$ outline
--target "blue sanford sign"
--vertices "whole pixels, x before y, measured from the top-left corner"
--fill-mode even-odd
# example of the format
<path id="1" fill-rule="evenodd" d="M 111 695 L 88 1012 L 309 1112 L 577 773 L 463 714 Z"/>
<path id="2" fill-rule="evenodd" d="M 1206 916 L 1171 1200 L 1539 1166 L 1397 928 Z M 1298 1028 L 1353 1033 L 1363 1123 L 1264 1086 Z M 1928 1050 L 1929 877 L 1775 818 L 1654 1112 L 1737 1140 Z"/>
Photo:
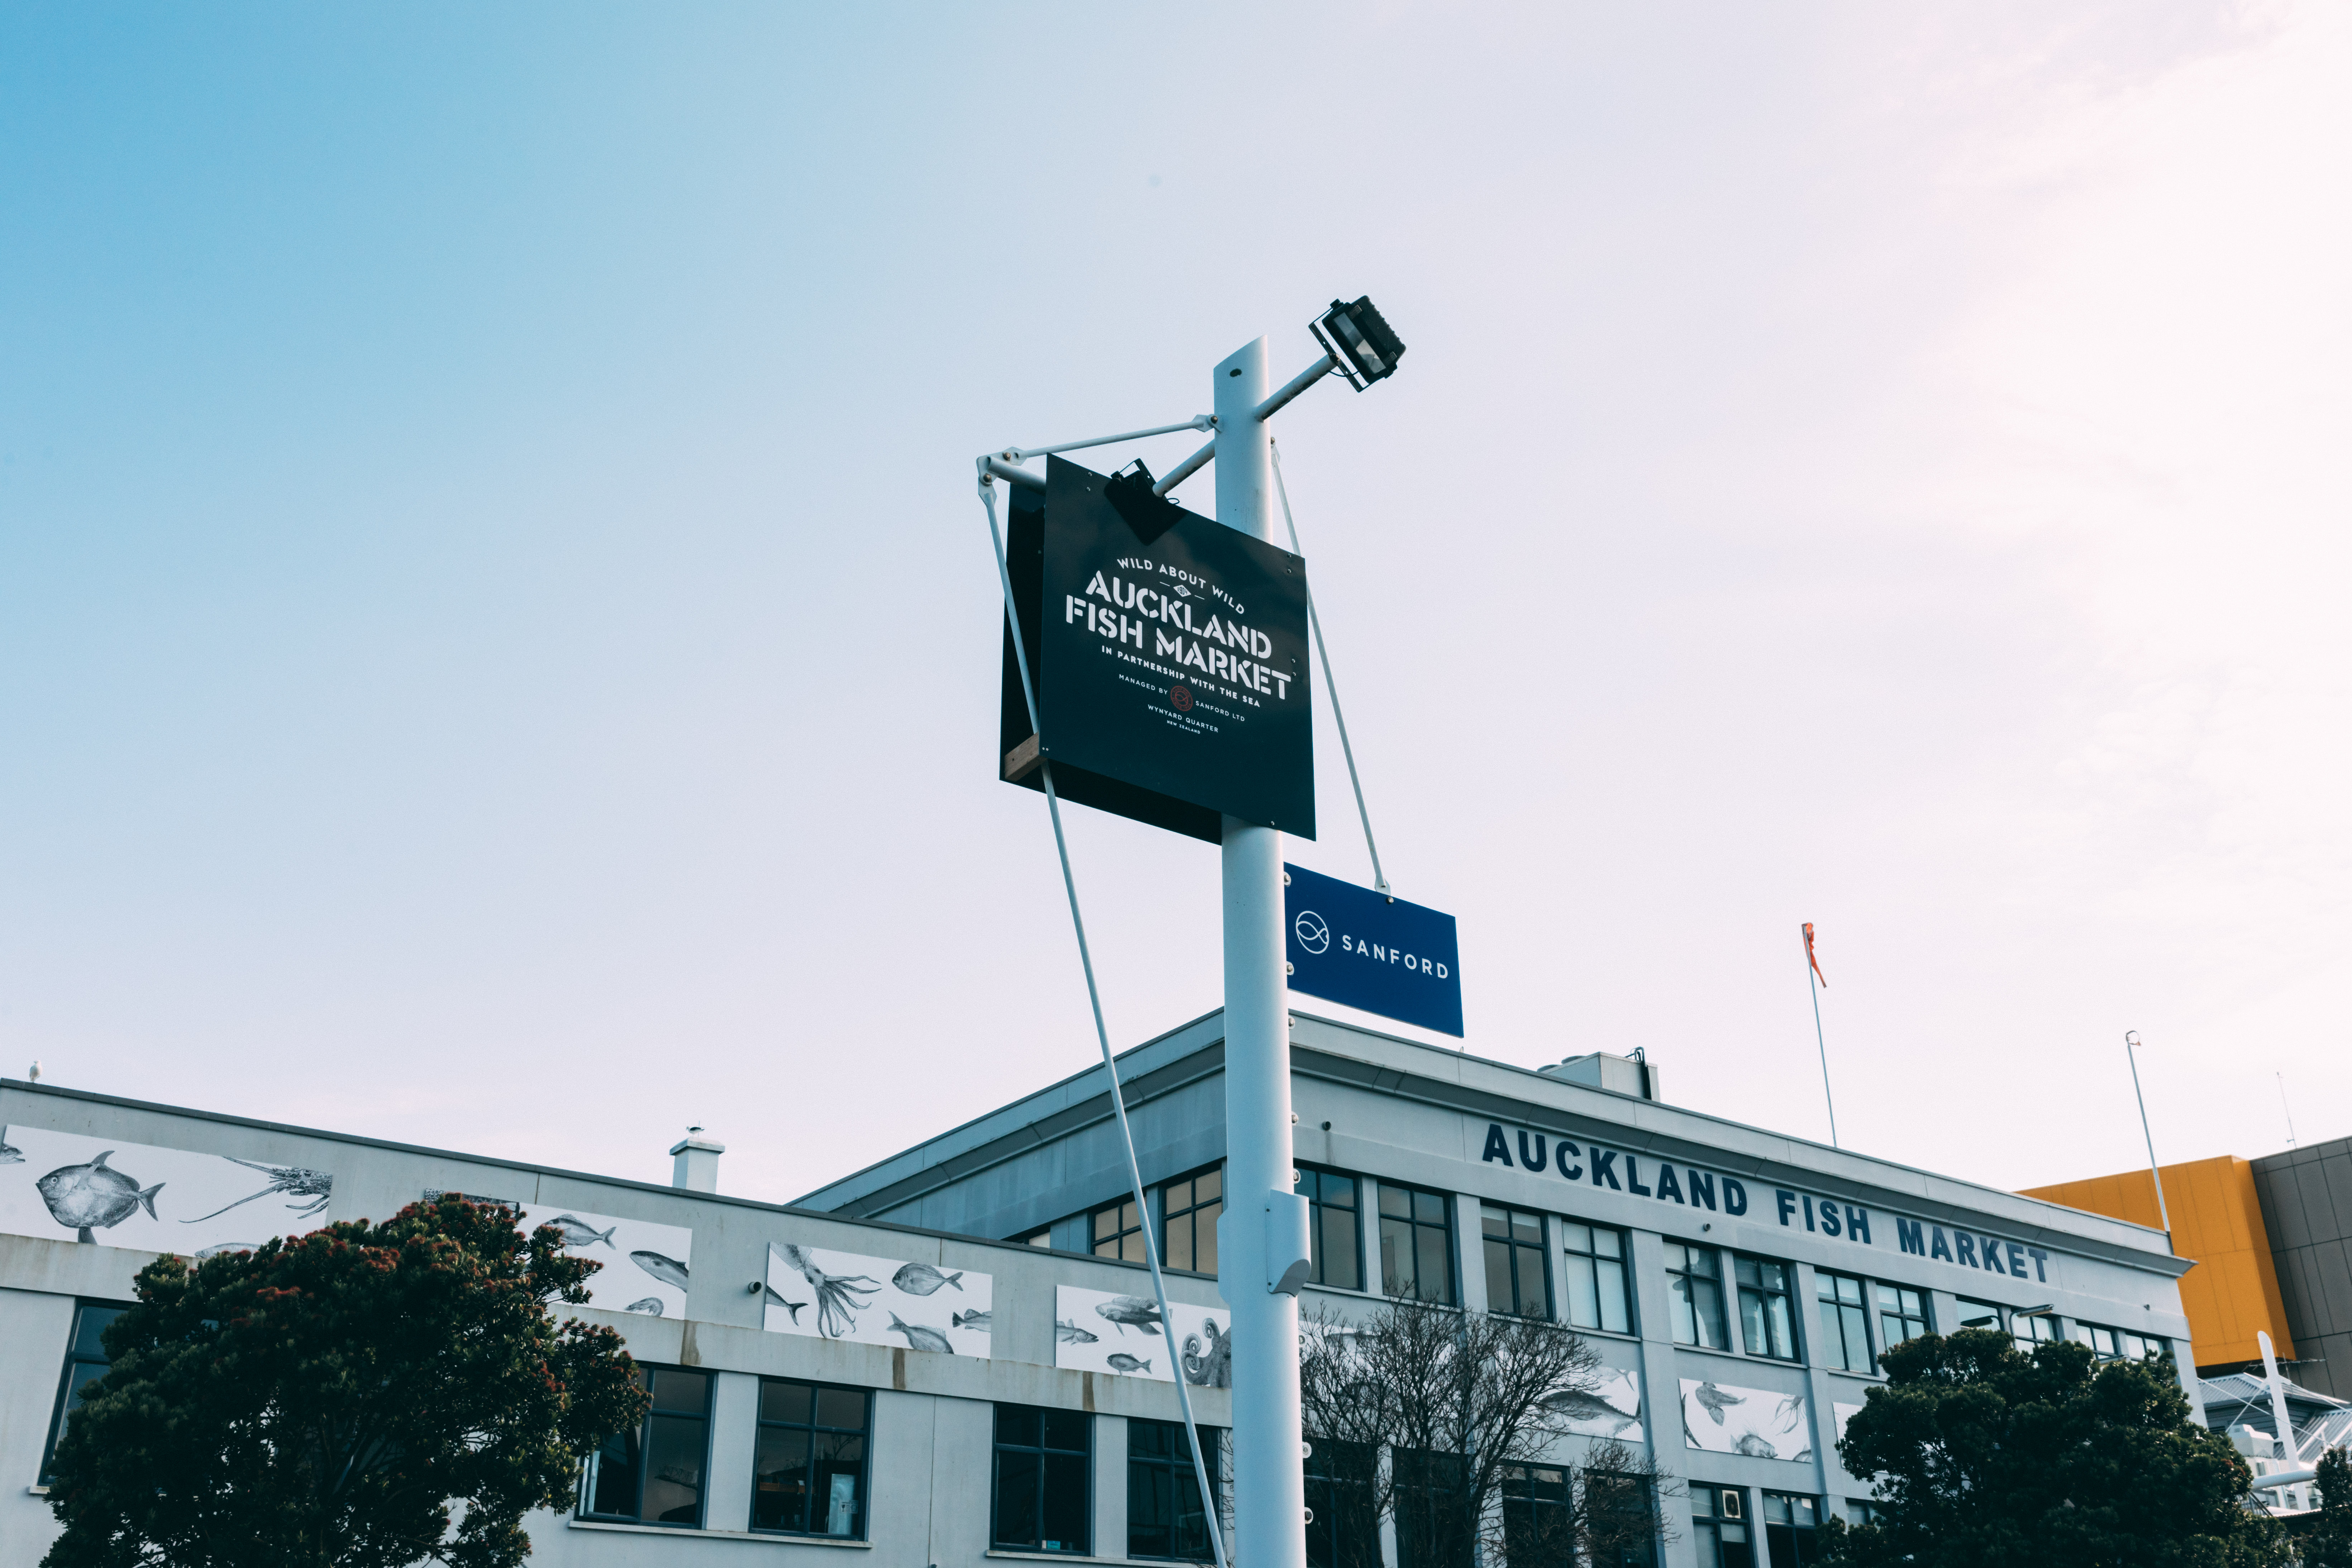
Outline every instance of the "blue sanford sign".
<path id="1" fill-rule="evenodd" d="M 1286 863 L 1286 950 L 1291 989 L 1457 1037 L 1464 1034 L 1455 920 L 1451 916 Z"/>
<path id="2" fill-rule="evenodd" d="M 1551 1171 L 1567 1183 L 1582 1183 L 1693 1209 L 1717 1211 L 1737 1218 L 1749 1213 L 1749 1194 L 1739 1178 L 1558 1137 L 1516 1128 L 1516 1150 L 1502 1123 L 1488 1123 L 1481 1161 L 1538 1173 Z M 1900 1215 L 1882 1215 L 1892 1222 L 1901 1252 L 2022 1279 L 2047 1282 L 2048 1251 L 2000 1237 L 1955 1227 L 1948 1235 L 1942 1226 Z M 1876 1246 L 1870 1210 L 1825 1196 L 1775 1187 L 1772 1204 L 1780 1225 L 1862 1245 Z"/>

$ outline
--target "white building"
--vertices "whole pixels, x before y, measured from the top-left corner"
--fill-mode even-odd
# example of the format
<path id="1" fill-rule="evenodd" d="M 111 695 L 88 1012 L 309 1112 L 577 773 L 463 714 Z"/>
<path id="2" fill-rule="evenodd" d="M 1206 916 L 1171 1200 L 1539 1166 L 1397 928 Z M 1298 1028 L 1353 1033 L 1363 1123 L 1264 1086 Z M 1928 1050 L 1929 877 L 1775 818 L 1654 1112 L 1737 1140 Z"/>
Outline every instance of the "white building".
<path id="1" fill-rule="evenodd" d="M 655 1383 L 647 1427 L 606 1445 L 572 1517 L 534 1521 L 535 1561 L 556 1564 L 839 1563 L 845 1549 L 878 1564 L 957 1568 L 1018 1556 L 1115 1562 L 1207 1555 L 1198 1531 L 1172 1376 L 1185 1371 L 1202 1425 L 1223 1428 L 1231 1412 L 1216 1348 L 1226 1321 L 1213 1274 L 1224 1123 L 1221 1017 L 1213 1014 L 1124 1054 L 1119 1063 L 1152 1205 L 1136 1215 L 1101 1068 L 1079 1074 L 785 1205 L 717 1193 L 717 1146 L 682 1142 L 668 1188 L 0 1080 L 0 1464 L 14 1479 L 0 1505 L 0 1563 L 35 1563 L 55 1532 L 38 1478 L 79 1382 L 103 1369 L 95 1334 L 148 1258 L 390 1214 L 432 1191 L 509 1202 L 605 1262 L 588 1316 L 620 1329 Z M 1537 1072 L 1299 1015 L 1292 1034 L 1297 1164 L 1313 1206 L 1317 1277 L 1304 1302 L 1358 1311 L 1385 1292 L 1552 1317 L 1588 1333 L 1610 1369 L 1592 1433 L 1645 1446 L 1686 1484 L 1656 1560 L 1677 1568 L 1806 1561 L 1811 1526 L 1867 1500 L 1832 1446 L 1891 1339 L 1995 1323 L 2027 1340 L 2066 1334 L 2118 1355 L 2187 1338 L 2173 1258 L 2160 1233 L 1678 1109 L 1658 1098 L 1655 1067 L 1599 1056 Z M 1162 1235 L 1175 1323 L 1150 1325 L 1139 1227 Z M 1309 1558 L 1329 1561 L 1329 1507 Z"/>

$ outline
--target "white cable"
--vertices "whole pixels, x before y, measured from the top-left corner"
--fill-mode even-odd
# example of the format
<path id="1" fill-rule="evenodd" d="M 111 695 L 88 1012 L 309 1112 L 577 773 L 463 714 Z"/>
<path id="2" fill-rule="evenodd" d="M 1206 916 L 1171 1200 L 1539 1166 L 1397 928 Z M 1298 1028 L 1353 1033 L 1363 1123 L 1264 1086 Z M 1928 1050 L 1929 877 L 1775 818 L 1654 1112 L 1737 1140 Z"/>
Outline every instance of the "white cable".
<path id="1" fill-rule="evenodd" d="M 1307 588 L 1307 605 L 1311 628 L 1327 681 L 1327 687 L 1360 813 L 1375 876 L 1375 889 L 1394 902 L 1393 894 L 1383 874 L 1360 782 L 1336 689 L 1336 681 L 1314 605 L 1311 585 Z M 1273 467 L 1294 554 L 1302 554 L 1282 473 L 1278 445 L 1269 438 Z"/>
<path id="2" fill-rule="evenodd" d="M 1173 1319 L 1164 1284 L 1153 1226 L 1124 1098 L 1108 1034 L 1048 761 L 1041 763 L 1041 773 L 1110 1093 L 1128 1162 L 1150 1274 L 1168 1345 L 1170 1368 L 1177 1391 L 1216 1568 L 1226 1568 L 1217 1494 L 1211 1488 L 1177 1344 Z M 1009 575 L 992 482 L 984 474 L 979 481 L 1000 574 L 1007 618 L 1034 737 L 1043 742 L 1036 700 Z"/>

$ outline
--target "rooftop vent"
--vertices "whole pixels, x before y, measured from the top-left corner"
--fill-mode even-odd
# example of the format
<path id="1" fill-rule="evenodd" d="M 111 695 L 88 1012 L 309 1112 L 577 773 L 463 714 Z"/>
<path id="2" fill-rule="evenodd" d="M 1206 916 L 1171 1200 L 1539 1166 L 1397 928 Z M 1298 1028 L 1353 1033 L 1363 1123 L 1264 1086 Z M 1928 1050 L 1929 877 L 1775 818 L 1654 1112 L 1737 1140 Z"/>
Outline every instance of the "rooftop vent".
<path id="1" fill-rule="evenodd" d="M 1643 1050 L 1638 1047 L 1629 1058 L 1601 1051 L 1568 1058 L 1559 1063 L 1538 1069 L 1539 1075 L 1651 1100 L 1661 1100 L 1660 1068 L 1645 1061 Z"/>
<path id="2" fill-rule="evenodd" d="M 698 1125 L 689 1128 L 685 1137 L 672 1146 L 670 1152 L 674 1158 L 673 1186 L 679 1189 L 715 1194 L 719 1156 L 725 1152 L 725 1145 L 706 1135 L 703 1128 Z"/>

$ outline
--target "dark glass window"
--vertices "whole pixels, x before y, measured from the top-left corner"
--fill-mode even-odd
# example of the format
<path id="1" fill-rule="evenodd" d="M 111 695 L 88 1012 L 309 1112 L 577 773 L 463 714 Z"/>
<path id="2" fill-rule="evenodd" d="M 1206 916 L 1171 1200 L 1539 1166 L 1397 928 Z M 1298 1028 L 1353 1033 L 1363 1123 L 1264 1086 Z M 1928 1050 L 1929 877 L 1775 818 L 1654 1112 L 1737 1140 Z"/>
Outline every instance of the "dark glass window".
<path id="1" fill-rule="evenodd" d="M 2100 1362 L 2120 1359 L 2139 1360 L 2150 1355 L 2163 1356 L 2170 1352 L 2169 1342 L 2158 1337 L 2149 1337 L 2109 1327 L 2078 1322 L 2074 1327 L 2072 1337 L 2090 1346 Z"/>
<path id="2" fill-rule="evenodd" d="M 1713 1350 L 1729 1349 L 1725 1313 L 1719 1256 L 1714 1249 L 1669 1241 L 1664 1246 L 1669 1288 L 1669 1306 L 1676 1342 Z"/>
<path id="3" fill-rule="evenodd" d="M 1959 1329 L 1976 1329 L 2000 1332 L 2009 1332 L 2009 1316 L 2006 1309 L 1996 1304 L 1960 1297 L 1956 1301 Z"/>
<path id="4" fill-rule="evenodd" d="M 47 1485 L 56 1447 L 73 1412 L 81 1406 L 84 1386 L 105 1373 L 110 1364 L 102 1342 L 102 1331 L 129 1308 L 85 1302 L 77 1305 L 58 1392 L 39 1473 L 39 1484 Z"/>
<path id="5" fill-rule="evenodd" d="M 1658 1568 L 1659 1524 L 1653 1480 L 1645 1476 L 1619 1474 L 1599 1469 L 1585 1472 L 1588 1520 L 1592 1537 L 1589 1556 L 1593 1568 Z"/>
<path id="6" fill-rule="evenodd" d="M 1557 1222 L 1563 1238 L 1566 1321 L 1573 1326 L 1631 1333 L 1622 1232 L 1572 1221 Z"/>
<path id="7" fill-rule="evenodd" d="M 1379 1193 L 1382 1288 L 1386 1294 L 1451 1305 L 1457 1300 L 1453 1269 L 1449 1202 L 1444 1194 L 1381 1183 Z"/>
<path id="8" fill-rule="evenodd" d="M 1576 1543 L 1567 1471 L 1558 1468 L 1513 1466 L 1504 1468 L 1502 1481 L 1506 1553 L 1509 1568 L 1576 1568 Z"/>
<path id="9" fill-rule="evenodd" d="M 862 1539 L 866 1532 L 867 1437 L 871 1398 L 866 1390 L 762 1378 L 760 1388 L 751 1530 Z"/>
<path id="10" fill-rule="evenodd" d="M 1546 1262 L 1542 1218 L 1539 1215 L 1486 1204 L 1481 1209 L 1489 1311 L 1549 1320 L 1553 1316 L 1550 1286 Z"/>
<path id="11" fill-rule="evenodd" d="M 1089 1551 L 1091 1417 L 1085 1413 L 1012 1405 L 996 1405 L 992 1542 L 998 1548 L 1087 1555 Z"/>
<path id="12" fill-rule="evenodd" d="M 1218 1270 L 1216 1225 L 1221 1211 L 1222 1176 L 1220 1169 L 1212 1168 L 1162 1186 L 1163 1261 L 1167 1267 L 1213 1274 Z"/>
<path id="13" fill-rule="evenodd" d="M 2055 1316 L 2046 1313 L 2029 1315 L 2012 1313 L 2010 1317 L 2012 1335 L 2021 1351 L 2030 1355 L 2038 1344 L 2056 1342 L 2063 1337 L 2060 1321 Z"/>
<path id="14" fill-rule="evenodd" d="M 1864 1286 L 1859 1279 L 1823 1271 L 1816 1271 L 1818 1329 L 1814 1349 L 1815 1358 L 1822 1365 L 1865 1374 L 1874 1369 L 1864 1304 Z"/>
<path id="15" fill-rule="evenodd" d="M 1923 1291 L 1881 1281 L 1874 1286 L 1881 1348 L 1887 1348 L 1929 1332 L 1929 1321 Z"/>
<path id="16" fill-rule="evenodd" d="M 1128 1500 L 1129 1519 L 1128 1556 L 1208 1562 L 1213 1556 L 1208 1534 L 1209 1523 L 1183 1424 L 1130 1418 L 1128 1422 L 1129 1461 Z M 1201 1427 L 1204 1460 L 1213 1480 L 1220 1469 L 1218 1428 Z"/>
<path id="17" fill-rule="evenodd" d="M 1849 1499 L 1845 1504 L 1847 1523 L 1853 1528 L 1859 1528 L 1879 1522 L 1879 1514 L 1876 1505 L 1871 1501 Z"/>
<path id="18" fill-rule="evenodd" d="M 1146 1261 L 1145 1244 L 1136 1203 L 1131 1198 L 1094 1210 L 1090 1216 L 1091 1251 L 1097 1256 L 1140 1263 Z"/>
<path id="19" fill-rule="evenodd" d="M 1694 1524 L 1693 1531 L 1700 1568 L 1756 1568 L 1757 1562 L 1743 1489 L 1693 1483 L 1689 1489 Z"/>
<path id="20" fill-rule="evenodd" d="M 1411 1449 L 1392 1451 L 1394 1521 L 1398 1568 L 1473 1568 L 1477 1524 L 1466 1506 L 1467 1473 L 1462 1455 Z"/>
<path id="21" fill-rule="evenodd" d="M 1818 1543 L 1819 1508 L 1816 1498 L 1767 1491 L 1762 1494 L 1765 1527 L 1770 1568 L 1803 1568 L 1821 1561 L 1822 1548 Z"/>
<path id="22" fill-rule="evenodd" d="M 1033 1231 L 1009 1238 L 1016 1243 L 1041 1248 L 1051 1247 L 1052 1226 L 1048 1226 L 1040 1227 Z"/>
<path id="23" fill-rule="evenodd" d="M 1744 1344 L 1748 1354 L 1784 1360 L 1796 1359 L 1790 1267 L 1784 1264 L 1742 1256 L 1735 1260 Z"/>
<path id="24" fill-rule="evenodd" d="M 583 1479 L 583 1516 L 698 1529 L 703 1523 L 704 1480 L 709 1448 L 711 1376 L 702 1372 L 639 1366 L 635 1375 L 652 1394 L 652 1406 L 642 1426 L 609 1437 L 591 1458 Z"/>
<path id="25" fill-rule="evenodd" d="M 1308 1568 L 1382 1568 L 1377 1519 L 1372 1503 L 1373 1452 L 1369 1447 L 1309 1436 L 1304 1467 L 1308 1519 L 1307 1525 Z"/>
<path id="26" fill-rule="evenodd" d="M 1311 1282 L 1350 1289 L 1363 1289 L 1361 1231 L 1359 1222 L 1357 1179 L 1353 1176 L 1309 1167 L 1299 1167 L 1296 1173 L 1296 1190 L 1308 1199 L 1310 1211 Z"/>

